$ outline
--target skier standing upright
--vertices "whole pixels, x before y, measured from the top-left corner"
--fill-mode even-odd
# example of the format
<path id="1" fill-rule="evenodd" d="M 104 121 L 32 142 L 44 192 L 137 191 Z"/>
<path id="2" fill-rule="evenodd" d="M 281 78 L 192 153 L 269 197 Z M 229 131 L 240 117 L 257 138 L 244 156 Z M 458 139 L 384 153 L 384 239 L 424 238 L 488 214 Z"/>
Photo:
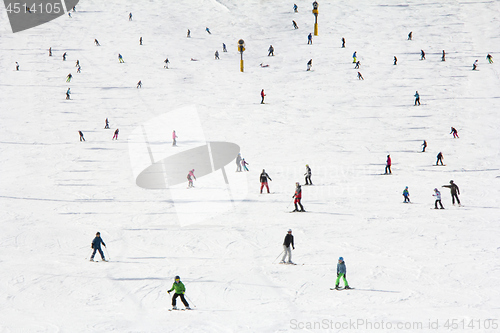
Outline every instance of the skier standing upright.
<path id="1" fill-rule="evenodd" d="M 445 55 L 445 50 L 442 50 L 442 61 L 445 61 L 445 57 L 446 53 Z"/>
<path id="2" fill-rule="evenodd" d="M 294 11 L 294 12 L 298 12 L 298 7 L 295 3 L 293 7 Z"/>
<path id="3" fill-rule="evenodd" d="M 408 40 L 412 40 L 412 31 L 410 31 L 408 35 Z"/>
<path id="4" fill-rule="evenodd" d="M 420 60 L 425 60 L 426 58 L 425 57 L 425 53 L 422 49 L 421 51 L 421 55 L 420 53 L 421 57 Z"/>
<path id="5" fill-rule="evenodd" d="M 455 184 L 453 180 L 450 180 L 450 185 L 444 185 L 441 187 L 445 187 L 450 188 L 452 199 L 452 204 L 455 205 L 455 198 L 457 202 L 461 207 L 460 199 L 459 201 L 458 195 L 460 194 L 460 192 L 458 186 Z"/>
<path id="6" fill-rule="evenodd" d="M 132 14 L 130 11 L 128 18 L 129 16 L 129 21 L 132 21 Z"/>
<path id="7" fill-rule="evenodd" d="M 193 177 L 195 181 L 196 179 L 196 178 L 194 174 L 194 169 L 193 169 L 191 170 L 190 170 L 187 176 L 188 182 L 188 188 L 190 188 L 194 187 L 193 182 Z"/>
<path id="8" fill-rule="evenodd" d="M 385 174 L 389 174 L 393 173 L 391 171 L 391 167 L 392 163 L 390 155 L 387 155 L 386 165 L 385 170 Z"/>
<path id="9" fill-rule="evenodd" d="M 93 250 L 92 254 L 90 258 L 90 261 L 94 261 L 94 256 L 95 258 L 96 251 L 99 251 L 100 256 L 103 261 L 107 261 L 101 248 L 101 243 L 105 248 L 106 246 L 101 237 L 100 236 L 100 232 L 97 232 L 96 235 L 91 244 L 91 247 Z"/>
<path id="10" fill-rule="evenodd" d="M 355 51 L 352 56 L 353 59 L 353 63 L 356 63 L 357 61 L 357 51 Z"/>
<path id="11" fill-rule="evenodd" d="M 438 209 L 438 202 L 440 206 L 440 209 L 444 209 L 444 208 L 441 201 L 441 195 L 440 191 L 436 188 L 434 190 L 435 194 L 434 192 L 433 196 L 436 197 L 435 204 L 435 209 Z"/>
<path id="12" fill-rule="evenodd" d="M 342 40 L 342 44 L 341 48 L 345 48 L 345 43 L 346 41 L 344 37 L 342 37 L 341 42 Z"/>
<path id="13" fill-rule="evenodd" d="M 19 71 L 20 66 L 18 62 L 16 62 L 16 71 Z"/>
<path id="14" fill-rule="evenodd" d="M 109 122 L 107 117 L 105 121 L 105 125 L 104 129 L 109 129 L 110 127 L 109 126 Z"/>
<path id="15" fill-rule="evenodd" d="M 426 140 L 424 140 L 422 145 L 423 149 L 422 147 L 422 152 L 425 152 L 426 146 L 427 148 L 427 144 Z"/>
<path id="16" fill-rule="evenodd" d="M 219 57 L 219 53 L 217 49 L 214 54 L 214 56 L 215 60 L 221 59 Z"/>
<path id="17" fill-rule="evenodd" d="M 308 44 L 312 44 L 312 33 L 309 33 L 308 38 Z"/>
<path id="18" fill-rule="evenodd" d="M 415 101 L 414 105 L 416 106 L 418 102 L 418 105 L 420 105 L 420 97 L 418 92 L 417 90 L 414 96 L 415 97 Z"/>
<path id="19" fill-rule="evenodd" d="M 223 48 L 223 52 L 227 52 L 226 44 L 224 43 L 222 43 Z"/>
<path id="20" fill-rule="evenodd" d="M 168 69 L 168 64 L 170 63 L 167 57 L 164 62 L 165 63 L 164 68 Z"/>
<path id="21" fill-rule="evenodd" d="M 285 236 L 283 244 L 284 252 L 281 262 L 279 262 L 283 264 L 286 263 L 292 264 L 292 249 L 294 249 L 294 238 L 292 234 L 292 230 L 290 229 L 289 229 L 286 236 Z M 288 255 L 288 261 L 285 260 Z"/>
<path id="22" fill-rule="evenodd" d="M 267 95 L 264 93 L 264 89 L 262 89 L 261 92 L 261 103 L 259 104 L 264 104 L 264 97 Z"/>
<path id="23" fill-rule="evenodd" d="M 310 71 L 312 67 L 312 59 L 310 59 L 307 64 L 307 71 Z"/>
<path id="24" fill-rule="evenodd" d="M 172 139 L 173 141 L 172 146 L 177 146 L 176 142 L 176 138 L 178 138 L 178 136 L 176 134 L 175 130 L 173 130 L 172 135 Z"/>
<path id="25" fill-rule="evenodd" d="M 174 296 L 172 298 L 172 310 L 177 310 L 176 301 L 177 297 L 180 297 L 187 310 L 191 310 L 190 309 L 189 305 L 184 296 L 186 289 L 184 285 L 180 280 L 180 276 L 176 276 L 173 284 L 171 289 L 167 291 L 170 295 L 170 292 L 175 290 Z"/>
<path id="26" fill-rule="evenodd" d="M 268 51 L 268 56 L 274 56 L 274 47 L 271 45 L 270 44 Z"/>
<path id="27" fill-rule="evenodd" d="M 398 57 L 394 56 L 393 63 L 393 65 L 397 65 L 397 58 Z"/>
<path id="28" fill-rule="evenodd" d="M 137 84 L 137 87 L 135 88 L 142 88 L 142 82 L 140 79 Z"/>
<path id="29" fill-rule="evenodd" d="M 404 199 L 404 203 L 410 203 L 409 193 L 408 186 L 406 186 L 403 192 Z"/>
<path id="30" fill-rule="evenodd" d="M 269 187 L 268 184 L 268 178 L 271 182 L 272 180 L 269 176 L 265 171 L 265 169 L 263 169 L 261 174 L 260 175 L 260 179 L 261 185 L 260 192 L 262 195 L 262 191 L 265 185 L 266 189 L 267 187 L 267 192 L 270 193 Z"/>
<path id="31" fill-rule="evenodd" d="M 294 204 L 295 208 L 293 211 L 294 212 L 299 212 L 297 211 L 304 212 L 305 212 L 303 205 L 301 204 L 302 190 L 300 185 L 299 182 L 296 182 L 296 187 L 295 192 L 293 196 L 294 200 Z M 300 207 L 300 211 L 298 208 L 297 203 Z"/>
<path id="32" fill-rule="evenodd" d="M 339 290 L 339 283 L 341 278 L 343 279 L 344 285 L 344 289 L 351 289 L 348 284 L 347 280 L 346 279 L 346 268 L 345 263 L 343 257 L 339 257 L 337 265 L 337 277 L 336 282 L 335 289 Z"/>
<path id="33" fill-rule="evenodd" d="M 66 99 L 69 100 L 70 98 L 70 96 L 71 92 L 69 87 L 66 93 Z"/>
<path id="34" fill-rule="evenodd" d="M 305 185 L 313 185 L 311 180 L 311 176 L 312 174 L 311 169 L 307 163 L 306 166 L 306 173 L 304 174 L 305 176 Z"/>

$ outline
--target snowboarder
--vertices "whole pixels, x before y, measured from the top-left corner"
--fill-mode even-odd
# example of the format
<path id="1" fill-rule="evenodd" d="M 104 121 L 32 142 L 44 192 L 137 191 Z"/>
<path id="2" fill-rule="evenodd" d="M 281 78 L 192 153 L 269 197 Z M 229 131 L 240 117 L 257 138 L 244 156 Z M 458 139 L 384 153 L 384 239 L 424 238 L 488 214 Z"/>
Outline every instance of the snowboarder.
<path id="1" fill-rule="evenodd" d="M 260 192 L 262 195 L 262 191 L 265 185 L 266 189 L 267 187 L 267 192 L 270 193 L 269 187 L 268 184 L 268 178 L 271 182 L 272 180 L 269 176 L 265 171 L 265 169 L 263 169 L 261 174 L 260 175 L 260 179 L 261 185 Z"/>
<path id="2" fill-rule="evenodd" d="M 477 70 L 478 60 L 475 60 L 474 64 L 473 62 L 473 66 L 472 70 Z"/>
<path id="3" fill-rule="evenodd" d="M 312 59 L 310 59 L 307 64 L 307 71 L 310 71 L 312 67 Z"/>
<path id="4" fill-rule="evenodd" d="M 414 94 L 415 100 L 414 106 L 416 106 L 418 102 L 419 107 L 420 105 L 420 97 L 418 91 L 416 91 L 415 96 Z"/>
<path id="5" fill-rule="evenodd" d="M 171 289 L 167 291 L 170 294 L 174 289 L 175 291 L 174 295 L 172 298 L 172 310 L 177 310 L 176 301 L 177 297 L 180 297 L 182 302 L 185 306 L 187 310 L 191 310 L 190 309 L 189 305 L 184 296 L 186 289 L 184 285 L 180 280 L 180 276 L 176 276 L 175 278 L 175 282 L 173 284 Z"/>
<path id="6" fill-rule="evenodd" d="M 66 99 L 69 100 L 70 98 L 70 96 L 71 92 L 69 87 L 66 93 Z"/>
<path id="7" fill-rule="evenodd" d="M 360 61 L 358 60 L 355 65 L 354 69 L 359 69 L 360 65 Z"/>
<path id="8" fill-rule="evenodd" d="M 50 46 L 49 51 L 49 56 L 52 56 L 52 50 Z"/>
<path id="9" fill-rule="evenodd" d="M 283 244 L 284 252 L 281 262 L 279 262 L 283 264 L 286 263 L 292 264 L 292 249 L 296 249 L 294 247 L 294 238 L 292 234 L 292 230 L 290 229 L 289 229 L 286 236 L 285 236 Z M 288 261 L 285 260 L 288 255 Z"/>
<path id="10" fill-rule="evenodd" d="M 121 54 L 119 54 L 118 57 L 120 63 L 124 63 L 124 62 L 123 58 Z"/>
<path id="11" fill-rule="evenodd" d="M 80 141 L 80 142 L 83 141 L 85 141 L 84 135 L 82 131 L 79 130 L 78 133 L 79 131 Z"/>
<path id="12" fill-rule="evenodd" d="M 308 36 L 308 44 L 312 44 L 312 34 L 311 32 Z"/>
<path id="13" fill-rule="evenodd" d="M 163 62 L 165 63 L 164 68 L 168 69 L 168 64 L 170 63 L 167 57 L 166 60 Z"/>
<path id="14" fill-rule="evenodd" d="M 64 62 L 65 60 L 66 62 L 66 59 L 67 53 L 65 52 L 62 57 Z"/>
<path id="15" fill-rule="evenodd" d="M 177 146 L 176 142 L 176 138 L 178 138 L 178 136 L 176 134 L 175 130 L 173 130 L 172 135 L 172 139 L 173 141 L 172 146 Z"/>
<path id="16" fill-rule="evenodd" d="M 227 52 L 226 44 L 224 43 L 222 43 L 223 47 L 223 52 Z"/>
<path id="17" fill-rule="evenodd" d="M 94 42 L 96 46 L 100 46 L 100 44 L 97 39 L 94 39 Z"/>
<path id="18" fill-rule="evenodd" d="M 94 258 L 97 250 L 99 253 L 103 261 L 107 261 L 101 248 L 101 242 L 103 246 L 106 247 L 106 246 L 101 237 L 100 236 L 100 232 L 97 232 L 96 235 L 91 244 L 91 248 L 93 249 L 93 252 L 90 258 L 90 261 L 94 261 Z"/>
<path id="19" fill-rule="evenodd" d="M 206 27 L 206 29 L 207 33 L 211 34 L 211 33 L 208 27 Z"/>
<path id="20" fill-rule="evenodd" d="M 452 204 L 455 205 L 455 198 L 457 202 L 460 207 L 461 205 L 460 201 L 458 197 L 458 196 L 460 193 L 458 186 L 455 184 L 453 180 L 450 180 L 450 185 L 444 185 L 441 187 L 445 187 L 450 188 L 452 199 Z"/>
<path id="21" fill-rule="evenodd" d="M 346 42 L 344 37 L 342 37 L 341 42 L 342 40 L 342 44 L 341 48 L 345 48 L 345 42 Z"/>
<path id="22" fill-rule="evenodd" d="M 141 46 L 142 44 L 143 46 L 142 42 L 143 44 L 143 39 L 141 36 L 139 40 Z"/>
<path id="23" fill-rule="evenodd" d="M 412 40 L 412 31 L 410 31 L 408 35 L 408 40 Z"/>
<path id="24" fill-rule="evenodd" d="M 432 195 L 436 197 L 435 204 L 435 209 L 438 209 L 438 202 L 440 206 L 440 209 L 444 209 L 444 208 L 441 201 L 441 195 L 440 191 L 436 188 L 434 190 L 435 193 Z"/>
<path id="25" fill-rule="evenodd" d="M 66 78 L 66 82 L 70 82 L 72 78 L 72 74 L 70 73 L 69 73 Z"/>
<path id="26" fill-rule="evenodd" d="M 219 53 L 218 50 L 216 50 L 214 56 L 215 56 L 215 60 L 220 59 L 219 57 Z"/>
<path id="27" fill-rule="evenodd" d="M 241 157 L 241 153 L 238 153 L 237 157 L 236 158 L 236 162 L 237 168 L 236 172 L 242 172 L 241 165 L 242 158 Z"/>
<path id="28" fill-rule="evenodd" d="M 403 192 L 404 199 L 404 203 L 410 203 L 409 193 L 408 186 L 406 186 Z"/>
<path id="29" fill-rule="evenodd" d="M 491 54 L 488 54 L 486 57 L 489 63 L 492 64 L 493 62 Z"/>
<path id="30" fill-rule="evenodd" d="M 187 36 L 185 37 L 190 38 L 191 37 L 190 34 L 190 29 L 187 29 Z"/>
<path id="31" fill-rule="evenodd" d="M 423 149 L 422 147 L 422 152 L 425 152 L 425 150 L 427 146 L 426 140 L 424 140 L 422 145 Z"/>
<path id="32" fill-rule="evenodd" d="M 444 166 L 443 162 L 443 156 L 442 152 L 439 152 L 437 156 L 437 159 L 436 164 L 437 166 L 440 161 L 442 166 L 443 164 Z"/>
<path id="33" fill-rule="evenodd" d="M 112 139 L 113 140 L 117 140 L 118 139 L 119 129 L 116 129 L 114 133 L 114 135 Z"/>
<path id="34" fill-rule="evenodd" d="M 422 49 L 421 51 L 421 56 L 420 60 L 425 60 L 425 53 Z"/>
<path id="35" fill-rule="evenodd" d="M 450 134 L 453 134 L 453 138 L 459 138 L 458 133 L 458 131 L 453 127 L 451 127 L 451 131 Z"/>
<path id="36" fill-rule="evenodd" d="M 129 13 L 129 21 L 132 21 L 132 13 Z"/>
<path id="37" fill-rule="evenodd" d="M 110 127 L 109 126 L 109 122 L 107 117 L 105 121 L 105 125 L 104 129 L 109 129 Z"/>
<path id="38" fill-rule="evenodd" d="M 389 174 L 393 173 L 391 171 L 391 167 L 392 163 L 390 155 L 387 155 L 386 165 L 385 170 L 385 174 Z"/>
<path id="39" fill-rule="evenodd" d="M 352 56 L 353 59 L 353 63 L 356 63 L 357 62 L 356 58 L 357 60 L 357 51 L 355 51 Z"/>
<path id="40" fill-rule="evenodd" d="M 292 22 L 294 29 L 298 29 L 298 25 L 297 24 L 293 19 Z"/>
<path id="41" fill-rule="evenodd" d="M 357 72 L 357 76 L 359 80 L 364 80 L 364 79 L 361 73 L 359 72 Z"/>
<path id="42" fill-rule="evenodd" d="M 259 104 L 264 104 L 264 97 L 267 95 L 264 93 L 264 89 L 262 89 L 261 92 L 261 103 Z"/>
<path id="43" fill-rule="evenodd" d="M 298 7 L 295 3 L 293 7 L 294 11 L 294 12 L 298 12 Z"/>
<path id="44" fill-rule="evenodd" d="M 397 61 L 398 61 L 396 56 L 394 56 L 394 60 L 393 65 L 397 65 Z"/>
<path id="45" fill-rule="evenodd" d="M 305 185 L 313 185 L 311 180 L 311 176 L 312 174 L 311 169 L 307 163 L 306 166 L 306 173 L 304 174 L 305 178 Z"/>
<path id="46" fill-rule="evenodd" d="M 142 88 L 142 82 L 140 79 L 137 84 L 137 87 L 135 88 Z"/>
<path id="47" fill-rule="evenodd" d="M 268 56 L 274 56 L 274 48 L 271 44 L 268 50 Z"/>
<path id="48" fill-rule="evenodd" d="M 337 277 L 336 282 L 335 289 L 339 290 L 339 283 L 341 278 L 343 279 L 344 285 L 344 289 L 351 289 L 348 284 L 347 280 L 346 279 L 346 268 L 345 263 L 343 257 L 339 257 L 337 267 Z"/>
<path id="49" fill-rule="evenodd" d="M 249 171 L 249 170 L 246 165 L 248 165 L 250 164 L 246 162 L 244 158 L 243 158 L 241 163 L 244 169 L 244 171 Z"/>
<path id="50" fill-rule="evenodd" d="M 190 170 L 187 176 L 188 182 L 188 188 L 190 188 L 194 187 L 193 182 L 193 177 L 195 181 L 196 179 L 196 178 L 194 174 L 194 169 L 193 169 L 191 170 Z"/>
<path id="51" fill-rule="evenodd" d="M 445 58 L 445 50 L 442 50 L 442 59 L 440 60 L 445 61 L 446 61 Z"/>
<path id="52" fill-rule="evenodd" d="M 297 203 L 300 207 L 300 212 L 305 212 L 303 205 L 301 203 L 302 190 L 300 185 L 299 182 L 296 182 L 296 187 L 295 192 L 292 198 L 294 198 L 294 204 L 295 208 L 293 212 L 298 212 L 299 210 L 297 206 Z"/>

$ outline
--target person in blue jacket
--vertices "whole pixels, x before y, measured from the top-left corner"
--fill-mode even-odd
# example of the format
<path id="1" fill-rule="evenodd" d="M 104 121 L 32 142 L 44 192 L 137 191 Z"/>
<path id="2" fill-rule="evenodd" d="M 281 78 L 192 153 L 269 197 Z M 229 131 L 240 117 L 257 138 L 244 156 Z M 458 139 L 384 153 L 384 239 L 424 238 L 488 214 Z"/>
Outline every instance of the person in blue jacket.
<path id="1" fill-rule="evenodd" d="M 404 199 L 404 203 L 410 203 L 409 193 L 408 186 L 406 186 L 403 192 Z"/>
<path id="2" fill-rule="evenodd" d="M 357 51 L 355 51 L 352 56 L 353 58 L 353 63 L 356 63 L 357 61 Z"/>
<path id="3" fill-rule="evenodd" d="M 312 34 L 311 32 L 308 36 L 308 44 L 312 44 Z"/>
<path id="4" fill-rule="evenodd" d="M 101 243 L 106 247 L 105 243 L 103 241 L 100 236 L 100 232 L 97 232 L 96 235 L 91 244 L 92 249 L 93 247 L 93 252 L 90 258 L 90 261 L 94 261 L 94 256 L 95 258 L 96 251 L 99 251 L 101 257 L 103 261 L 107 261 L 101 248 Z"/>
<path id="5" fill-rule="evenodd" d="M 342 277 L 345 285 L 344 289 L 351 289 L 348 284 L 347 280 L 346 279 L 346 268 L 345 263 L 343 257 L 339 257 L 338 263 L 337 266 L 337 277 L 336 282 L 335 289 L 339 289 L 339 282 Z"/>

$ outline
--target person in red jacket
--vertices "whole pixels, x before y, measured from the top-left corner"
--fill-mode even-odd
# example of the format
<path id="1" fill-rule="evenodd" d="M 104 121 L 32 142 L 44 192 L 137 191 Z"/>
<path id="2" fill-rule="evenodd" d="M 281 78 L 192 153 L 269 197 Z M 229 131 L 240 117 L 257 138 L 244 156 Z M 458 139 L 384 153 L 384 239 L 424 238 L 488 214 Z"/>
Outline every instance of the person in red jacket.
<path id="1" fill-rule="evenodd" d="M 386 163 L 385 174 L 389 174 L 393 173 L 391 171 L 391 167 L 392 163 L 390 155 L 387 155 L 387 159 Z"/>
<path id="2" fill-rule="evenodd" d="M 264 89 L 262 89 L 261 92 L 261 96 L 262 100 L 261 98 L 261 104 L 264 104 L 264 97 L 266 96 L 264 92 Z"/>
<path id="3" fill-rule="evenodd" d="M 297 206 L 297 204 L 301 207 L 300 212 L 305 212 L 304 208 L 301 203 L 301 187 L 299 183 L 300 182 L 296 182 L 296 188 L 294 196 L 293 194 L 295 208 L 293 212 L 298 212 L 299 210 Z"/>

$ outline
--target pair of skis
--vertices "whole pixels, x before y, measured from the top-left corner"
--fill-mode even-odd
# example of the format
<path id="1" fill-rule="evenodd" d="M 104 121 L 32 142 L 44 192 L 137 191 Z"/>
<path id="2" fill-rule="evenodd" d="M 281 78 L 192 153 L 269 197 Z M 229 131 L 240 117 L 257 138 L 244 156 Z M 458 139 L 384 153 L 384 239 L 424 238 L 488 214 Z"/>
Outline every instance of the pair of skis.
<path id="1" fill-rule="evenodd" d="M 356 289 L 351 287 L 346 289 L 345 287 L 342 288 L 330 288 L 330 290 L 335 290 L 339 291 L 344 290 L 349 290 Z"/>

